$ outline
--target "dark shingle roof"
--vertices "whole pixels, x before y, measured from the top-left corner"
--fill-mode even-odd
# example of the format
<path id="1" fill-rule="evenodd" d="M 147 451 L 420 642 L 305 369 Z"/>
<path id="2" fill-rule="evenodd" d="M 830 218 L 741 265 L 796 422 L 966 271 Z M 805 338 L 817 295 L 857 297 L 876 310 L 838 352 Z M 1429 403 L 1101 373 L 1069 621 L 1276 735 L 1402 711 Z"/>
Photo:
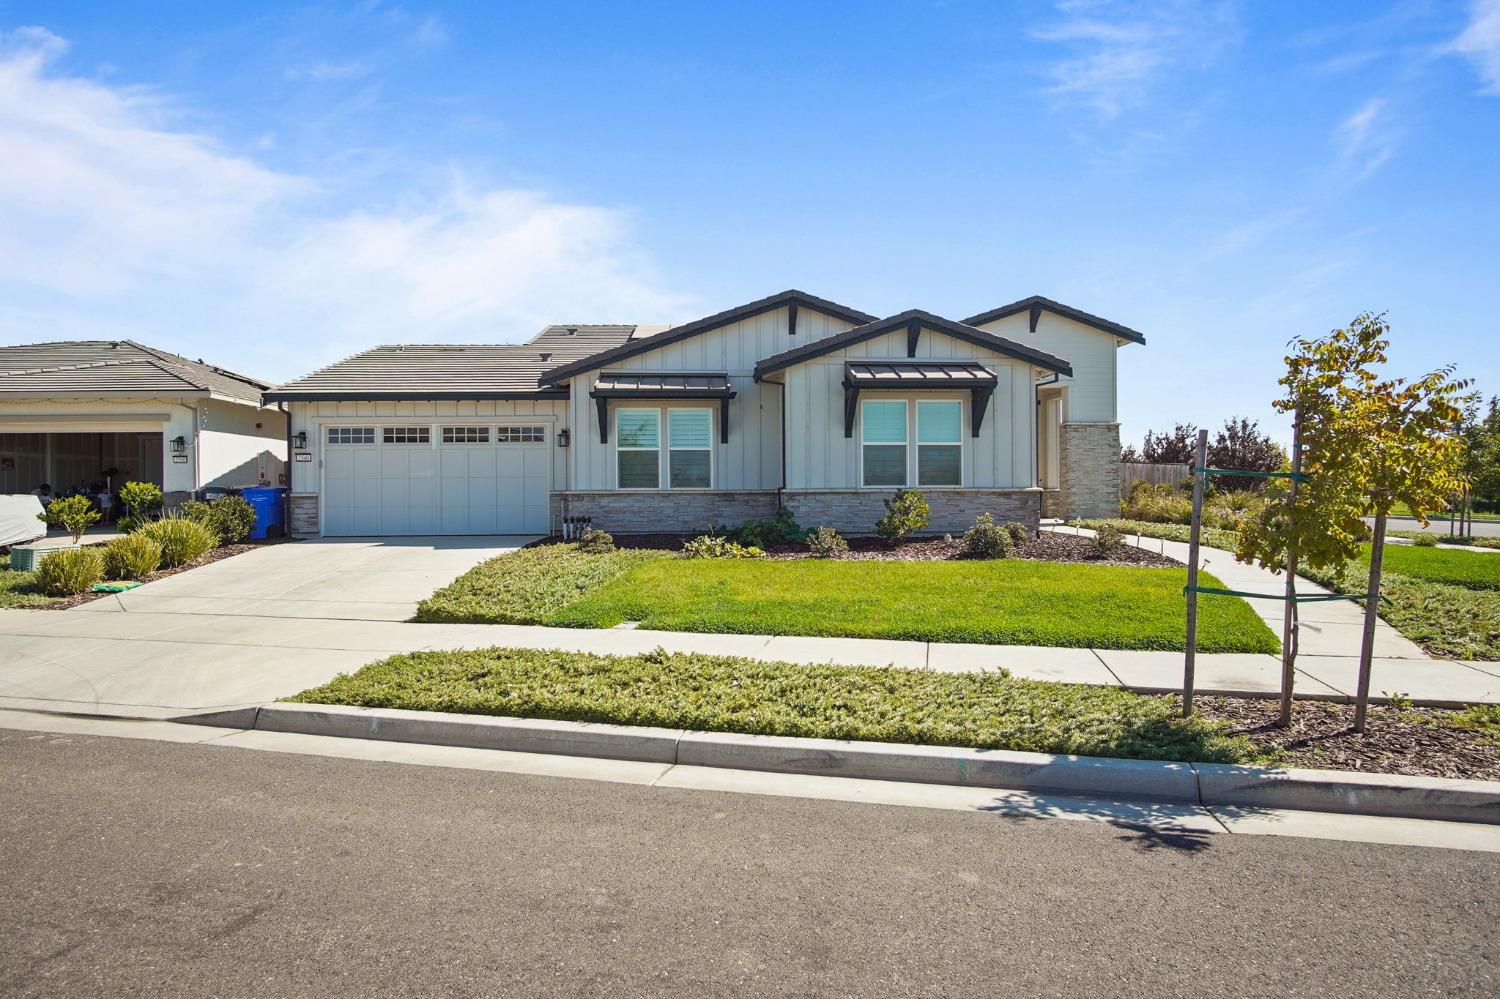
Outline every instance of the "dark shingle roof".
<path id="1" fill-rule="evenodd" d="M 577 325 L 550 325 L 525 344 L 483 345 L 382 345 L 360 353 L 266 392 L 267 401 L 316 401 L 398 399 L 484 399 L 566 397 L 566 390 L 538 387 L 538 377 L 549 368 L 606 350 L 625 342 L 638 328 L 630 325 Z"/>
<path id="2" fill-rule="evenodd" d="M 161 392 L 176 394 L 209 393 L 259 406 L 266 384 L 204 362 L 193 360 L 128 341 L 65 341 L 0 347 L 0 396 L 44 396 L 51 393 L 95 392 L 128 395 Z"/>
<path id="3" fill-rule="evenodd" d="M 919 361 L 850 361 L 845 364 L 846 380 L 865 388 L 878 388 L 885 384 L 904 388 L 928 384 L 945 388 L 990 384 L 994 384 L 999 380 L 995 372 L 979 362 L 944 360 L 923 360 Z"/>

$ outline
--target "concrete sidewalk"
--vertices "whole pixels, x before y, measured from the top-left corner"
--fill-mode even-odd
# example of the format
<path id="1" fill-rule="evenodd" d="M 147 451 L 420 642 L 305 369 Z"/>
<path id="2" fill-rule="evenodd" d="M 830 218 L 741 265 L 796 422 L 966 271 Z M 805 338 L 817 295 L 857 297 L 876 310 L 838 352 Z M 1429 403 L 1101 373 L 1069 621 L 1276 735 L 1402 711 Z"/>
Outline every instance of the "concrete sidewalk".
<path id="1" fill-rule="evenodd" d="M 1147 693 L 1180 689 L 1182 653 L 974 645 L 852 639 L 662 632 L 634 629 L 573 629 L 507 625 L 449 625 L 397 622 L 262 618 L 244 615 L 152 613 L 87 614 L 73 611 L 0 610 L 0 638 L 7 652 L 0 670 L 0 707 L 166 716 L 265 703 L 321 683 L 387 655 L 429 649 L 467 649 L 508 646 L 629 655 L 661 647 L 672 651 L 735 655 L 771 661 L 872 666 L 893 665 L 965 672 L 1004 667 L 1019 677 L 1118 686 Z M 1433 704 L 1500 703 L 1500 664 L 1441 662 L 1385 658 L 1375 661 L 1373 692 L 1401 693 Z M 1270 694 L 1279 688 L 1280 662 L 1264 654 L 1204 654 L 1197 661 L 1198 690 L 1205 694 Z M 1357 661 L 1352 657 L 1304 656 L 1299 661 L 1299 694 L 1341 700 L 1352 694 Z"/>

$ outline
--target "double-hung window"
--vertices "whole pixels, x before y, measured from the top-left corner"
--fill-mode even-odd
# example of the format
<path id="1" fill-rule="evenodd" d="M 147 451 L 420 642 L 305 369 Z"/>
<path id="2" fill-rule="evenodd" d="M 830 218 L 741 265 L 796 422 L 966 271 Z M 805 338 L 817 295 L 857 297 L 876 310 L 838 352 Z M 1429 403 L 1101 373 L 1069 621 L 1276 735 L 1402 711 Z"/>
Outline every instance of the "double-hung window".
<path id="1" fill-rule="evenodd" d="M 955 400 L 921 400 L 916 403 L 917 445 L 917 484 L 924 486 L 956 486 L 962 483 L 962 404 Z"/>
<path id="2" fill-rule="evenodd" d="M 904 400 L 864 400 L 861 404 L 861 433 L 863 486 L 905 486 L 907 482 L 908 454 L 908 406 Z"/>
<path id="3" fill-rule="evenodd" d="M 616 425 L 618 486 L 622 489 L 656 489 L 660 487 L 660 411 L 656 409 L 618 409 L 616 413 Z"/>
<path id="4" fill-rule="evenodd" d="M 711 411 L 707 409 L 667 409 L 669 458 L 668 469 L 668 484 L 671 489 L 709 489 L 711 482 L 712 448 L 712 422 Z"/>

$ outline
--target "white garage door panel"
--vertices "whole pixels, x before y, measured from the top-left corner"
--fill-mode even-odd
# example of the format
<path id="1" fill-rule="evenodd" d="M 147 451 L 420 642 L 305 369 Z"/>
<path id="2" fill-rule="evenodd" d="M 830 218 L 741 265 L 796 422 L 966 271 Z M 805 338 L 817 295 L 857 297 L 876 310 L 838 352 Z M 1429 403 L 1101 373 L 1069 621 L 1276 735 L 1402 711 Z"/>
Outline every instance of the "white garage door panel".
<path id="1" fill-rule="evenodd" d="M 548 495 L 550 488 L 550 440 L 531 444 L 496 443 L 500 436 L 491 427 L 491 443 L 441 444 L 441 426 L 431 427 L 432 444 L 384 444 L 377 424 L 374 444 L 331 443 L 324 428 L 323 533 L 327 536 L 545 533 L 548 529 Z"/>

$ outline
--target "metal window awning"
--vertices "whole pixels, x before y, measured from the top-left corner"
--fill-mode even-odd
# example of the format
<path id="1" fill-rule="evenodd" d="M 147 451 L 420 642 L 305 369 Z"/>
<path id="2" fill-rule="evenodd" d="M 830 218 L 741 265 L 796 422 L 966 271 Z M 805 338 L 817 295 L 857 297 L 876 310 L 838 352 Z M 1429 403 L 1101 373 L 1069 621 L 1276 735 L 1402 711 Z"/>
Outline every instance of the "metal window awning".
<path id="1" fill-rule="evenodd" d="M 601 443 L 608 443 L 608 400 L 718 400 L 720 409 L 720 443 L 729 443 L 729 401 L 736 395 L 726 372 L 691 373 L 640 373 L 606 372 L 601 374 L 589 392 L 596 404 Z"/>
<path id="2" fill-rule="evenodd" d="M 852 361 L 845 364 L 844 380 L 845 404 L 844 437 L 852 438 L 858 398 L 861 391 L 876 390 L 968 390 L 971 395 L 971 436 L 978 438 L 989 403 L 998 383 L 998 377 L 995 371 L 977 362 L 953 361 L 894 361 L 890 362 Z"/>

